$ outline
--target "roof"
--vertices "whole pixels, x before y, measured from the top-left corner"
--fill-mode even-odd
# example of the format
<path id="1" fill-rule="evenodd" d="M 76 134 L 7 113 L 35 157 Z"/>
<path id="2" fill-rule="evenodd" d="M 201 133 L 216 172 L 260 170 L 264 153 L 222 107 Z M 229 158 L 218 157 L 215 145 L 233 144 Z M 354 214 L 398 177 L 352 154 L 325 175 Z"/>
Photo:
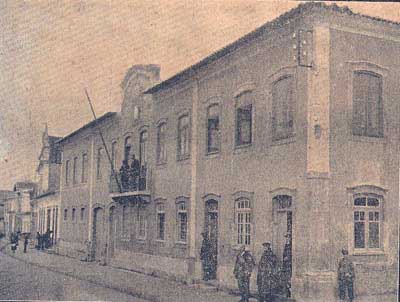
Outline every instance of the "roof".
<path id="1" fill-rule="evenodd" d="M 57 143 L 62 143 L 76 135 L 87 129 L 92 128 L 105 121 L 112 117 L 116 116 L 116 112 L 108 112 L 103 115 L 95 120 L 92 121 L 86 124 L 80 128 L 76 130 L 64 137 L 57 141 Z"/>
<path id="2" fill-rule="evenodd" d="M 59 192 L 55 191 L 48 191 L 46 192 L 45 192 L 33 198 L 33 200 L 37 200 L 47 196 L 54 195 Z"/>
<path id="3" fill-rule="evenodd" d="M 166 80 L 154 86 L 146 91 L 145 93 L 152 94 L 164 89 L 171 87 L 171 86 L 188 78 L 195 73 L 201 68 L 211 63 L 245 45 L 261 36 L 265 33 L 285 26 L 290 20 L 302 15 L 309 13 L 316 9 L 322 9 L 331 12 L 349 15 L 355 17 L 359 17 L 388 24 L 400 26 L 400 23 L 393 21 L 383 19 L 362 14 L 355 13 L 349 8 L 345 6 L 340 7 L 335 4 L 330 5 L 320 2 L 307 2 L 296 7 L 281 15 L 277 18 L 265 24 L 230 44 L 206 57 L 202 60 L 187 68 Z"/>

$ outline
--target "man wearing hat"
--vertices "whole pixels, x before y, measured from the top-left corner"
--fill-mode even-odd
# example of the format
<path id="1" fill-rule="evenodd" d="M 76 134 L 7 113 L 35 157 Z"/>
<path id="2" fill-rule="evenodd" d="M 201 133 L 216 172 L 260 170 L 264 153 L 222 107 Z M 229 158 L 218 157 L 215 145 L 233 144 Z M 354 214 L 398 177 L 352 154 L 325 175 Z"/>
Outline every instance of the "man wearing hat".
<path id="1" fill-rule="evenodd" d="M 289 232 L 284 236 L 286 237 L 286 241 L 283 253 L 282 266 L 281 276 L 282 288 L 286 297 L 290 297 L 291 295 L 291 288 L 292 266 L 292 246 L 291 233 Z"/>
<path id="2" fill-rule="evenodd" d="M 250 295 L 250 277 L 252 272 L 255 265 L 255 261 L 249 250 L 247 246 L 242 246 L 237 256 L 237 257 L 234 269 L 234 275 L 238 282 L 238 286 L 241 296 L 240 302 L 248 302 Z"/>
<path id="3" fill-rule="evenodd" d="M 274 291 L 277 287 L 278 283 L 278 277 L 277 279 L 278 271 L 278 260 L 276 256 L 272 251 L 270 242 L 266 242 L 262 244 L 265 249 L 261 257 L 258 267 L 257 281 L 259 297 L 259 302 L 266 302 L 273 301 L 273 297 Z"/>
<path id="4" fill-rule="evenodd" d="M 354 295 L 353 288 L 355 276 L 354 267 L 353 263 L 349 257 L 347 249 L 342 249 L 342 253 L 343 257 L 340 259 L 338 269 L 339 296 L 341 302 L 345 300 L 346 292 L 347 291 L 350 302 L 354 301 Z"/>
<path id="5" fill-rule="evenodd" d="M 211 245 L 206 232 L 202 232 L 201 234 L 203 238 L 202 244 L 200 252 L 200 258 L 202 263 L 203 275 L 203 280 L 207 281 L 210 279 L 210 275 L 211 249 Z"/>

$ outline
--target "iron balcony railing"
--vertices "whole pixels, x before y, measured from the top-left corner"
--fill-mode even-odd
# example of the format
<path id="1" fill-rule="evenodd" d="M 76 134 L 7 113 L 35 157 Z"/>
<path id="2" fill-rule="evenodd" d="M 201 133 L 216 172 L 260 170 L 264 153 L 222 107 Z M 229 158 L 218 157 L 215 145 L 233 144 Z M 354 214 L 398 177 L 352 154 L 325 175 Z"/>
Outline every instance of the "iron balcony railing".
<path id="1" fill-rule="evenodd" d="M 147 166 L 142 166 L 140 171 L 133 171 L 130 169 L 123 169 L 121 168 L 119 172 L 115 172 L 115 174 L 111 173 L 110 177 L 109 188 L 109 192 L 113 194 L 132 192 L 148 192 L 150 189 L 151 181 L 151 172 Z"/>

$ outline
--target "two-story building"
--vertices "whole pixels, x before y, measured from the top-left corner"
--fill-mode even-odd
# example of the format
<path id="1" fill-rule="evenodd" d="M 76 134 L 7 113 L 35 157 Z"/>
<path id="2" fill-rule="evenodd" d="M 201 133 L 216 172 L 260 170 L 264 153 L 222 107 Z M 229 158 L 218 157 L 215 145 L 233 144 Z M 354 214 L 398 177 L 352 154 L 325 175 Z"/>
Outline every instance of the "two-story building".
<path id="1" fill-rule="evenodd" d="M 400 24 L 354 13 L 349 9 L 317 3 L 307 3 L 292 10 L 165 81 L 154 85 L 159 79 L 159 68 L 154 65 L 137 65 L 129 70 L 122 84 L 124 98 L 121 114 L 108 114 L 63 139 L 62 205 L 63 209 L 62 244 L 85 253 L 87 241 L 96 258 L 107 255 L 110 264 L 189 281 L 201 280 L 202 273 L 199 255 L 202 232 L 207 232 L 216 253 L 212 276 L 221 287 L 237 287 L 232 272 L 238 248 L 247 244 L 258 261 L 262 251 L 262 242 L 269 241 L 281 262 L 285 244 L 289 244 L 291 251 L 291 295 L 299 301 L 334 301 L 337 290 L 336 269 L 342 248 L 347 248 L 356 265 L 356 293 L 362 295 L 396 292 L 398 279 L 399 161 L 399 119 L 400 39 Z M 104 159 L 106 148 L 110 161 Z M 100 127 L 105 145 L 98 132 Z"/>

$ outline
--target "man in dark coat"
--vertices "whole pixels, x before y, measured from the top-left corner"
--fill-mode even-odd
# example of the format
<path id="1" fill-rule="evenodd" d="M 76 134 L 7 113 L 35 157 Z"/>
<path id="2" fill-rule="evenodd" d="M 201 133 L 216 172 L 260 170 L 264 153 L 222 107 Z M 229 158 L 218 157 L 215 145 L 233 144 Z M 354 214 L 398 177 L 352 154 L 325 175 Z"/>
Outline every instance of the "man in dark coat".
<path id="1" fill-rule="evenodd" d="M 274 291 L 277 287 L 278 282 L 277 278 L 278 270 L 278 260 L 276 256 L 273 252 L 271 248 L 271 244 L 268 242 L 262 244 L 265 249 L 261 257 L 258 267 L 257 281 L 259 297 L 259 302 L 266 302 L 273 301 L 273 297 Z"/>
<path id="2" fill-rule="evenodd" d="M 339 260 L 338 273 L 339 293 L 340 301 L 345 301 L 346 291 L 347 291 L 350 302 L 354 301 L 354 295 L 353 288 L 355 276 L 354 267 L 352 260 L 349 257 L 347 249 L 343 249 L 342 252 L 343 257 Z"/>
<path id="3" fill-rule="evenodd" d="M 203 238 L 202 244 L 200 252 L 200 258 L 202 263 L 203 275 L 203 280 L 208 281 L 210 278 L 210 271 L 211 251 L 211 245 L 206 232 L 204 232 L 200 234 L 204 237 Z"/>
<path id="4" fill-rule="evenodd" d="M 37 244 L 36 249 L 39 250 L 41 246 L 41 236 L 39 232 L 37 232 L 36 236 L 37 240 Z"/>
<path id="5" fill-rule="evenodd" d="M 128 191 L 129 187 L 130 168 L 128 162 L 129 161 L 125 159 L 124 161 L 123 159 L 123 163 L 120 169 L 120 176 L 122 188 L 124 191 Z"/>
<path id="6" fill-rule="evenodd" d="M 138 181 L 140 173 L 140 163 L 138 159 L 136 159 L 134 153 L 132 157 L 131 172 L 131 186 L 132 190 L 137 190 L 138 188 Z"/>
<path id="7" fill-rule="evenodd" d="M 283 253 L 282 269 L 281 274 L 281 280 L 283 289 L 287 298 L 291 296 L 291 288 L 292 266 L 292 252 L 291 235 L 292 234 L 288 233 L 284 236 L 286 237 L 286 241 Z"/>
<path id="8" fill-rule="evenodd" d="M 248 302 L 250 295 L 250 277 L 255 265 L 255 260 L 251 254 L 248 250 L 247 246 L 243 246 L 240 250 L 237 256 L 235 265 L 234 270 L 234 275 L 238 282 L 238 286 L 241 296 L 240 302 Z"/>
<path id="9" fill-rule="evenodd" d="M 26 253 L 27 252 L 28 240 L 28 235 L 25 235 L 24 242 L 24 248 L 23 252 Z"/>

